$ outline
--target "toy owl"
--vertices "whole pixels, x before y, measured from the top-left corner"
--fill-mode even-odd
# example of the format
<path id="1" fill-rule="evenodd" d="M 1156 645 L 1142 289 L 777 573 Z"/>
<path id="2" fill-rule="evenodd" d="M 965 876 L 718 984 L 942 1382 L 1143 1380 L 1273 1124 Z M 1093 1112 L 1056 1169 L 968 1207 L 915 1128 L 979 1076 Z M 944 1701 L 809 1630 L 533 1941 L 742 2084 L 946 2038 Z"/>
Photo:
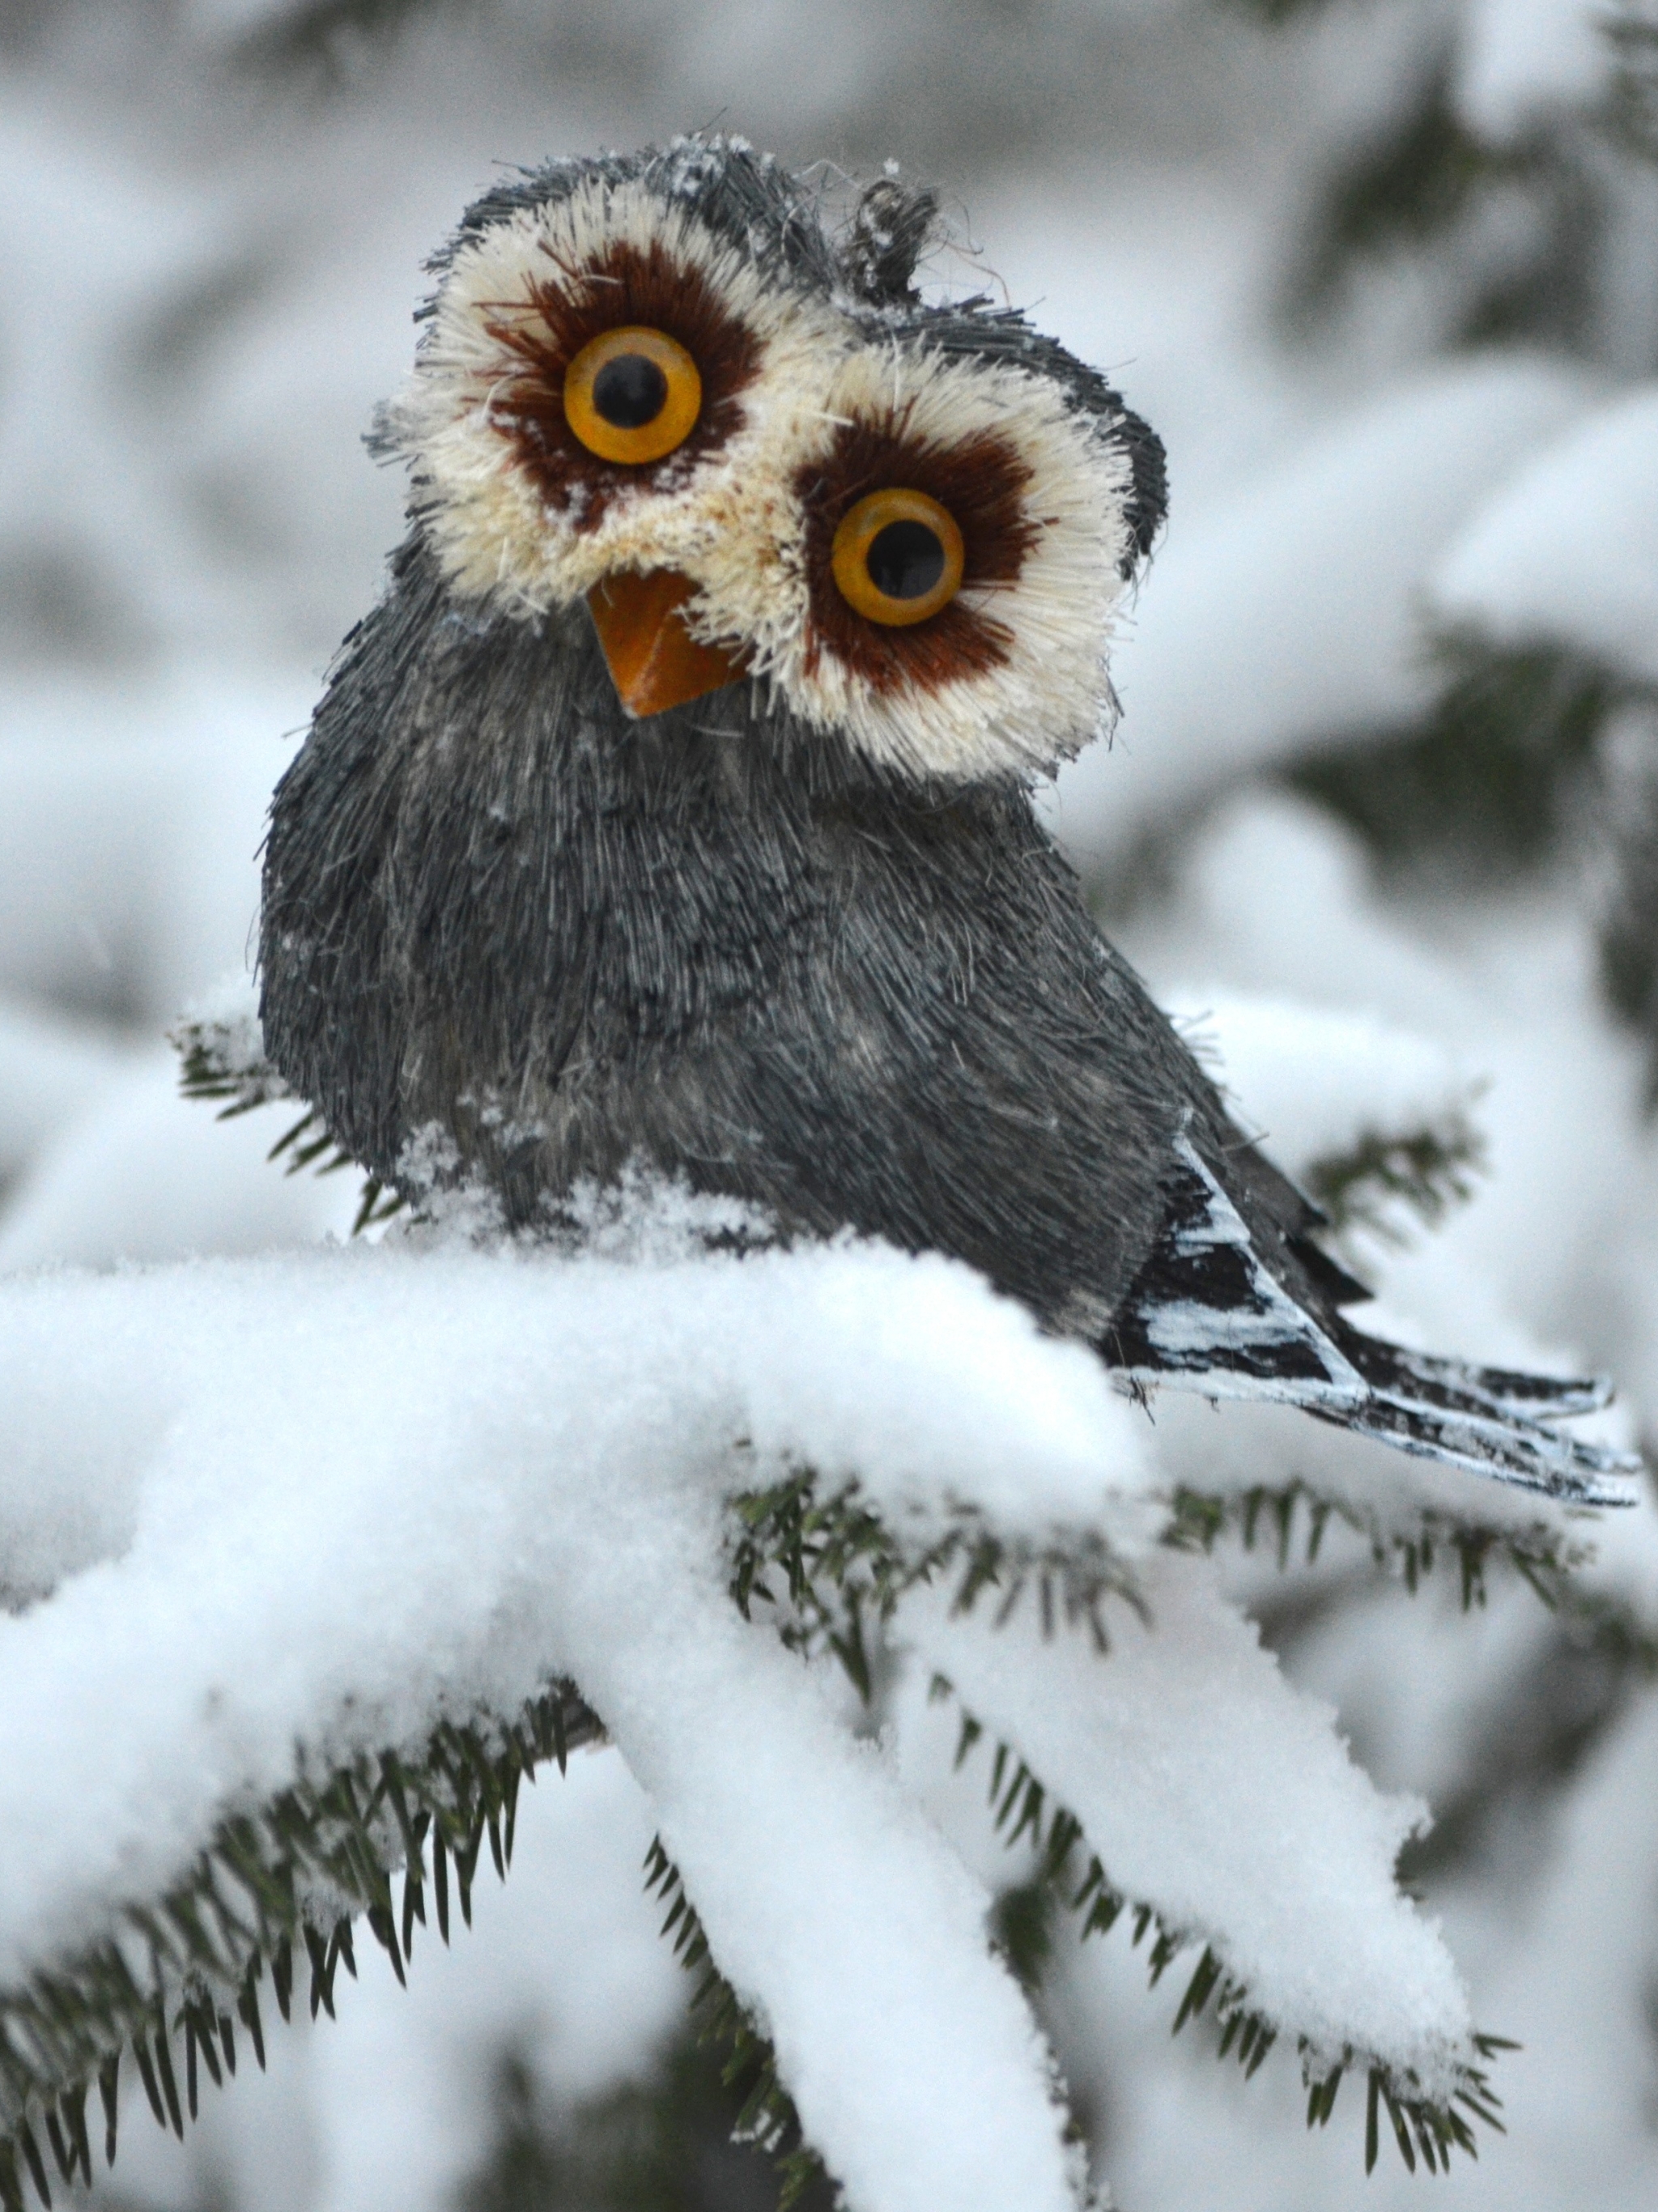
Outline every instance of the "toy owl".
<path id="1" fill-rule="evenodd" d="M 264 865 L 261 1010 L 268 1053 L 342 1146 L 384 1182 L 412 1192 L 435 1158 L 493 1191 L 509 1228 L 549 1224 L 577 1184 L 611 1184 L 635 1165 L 747 1205 L 785 1241 L 850 1231 L 958 1257 L 1135 1384 L 1286 1400 L 1352 1430 L 1562 1496 L 1594 1498 L 1627 1459 L 1552 1425 L 1603 1401 L 1599 1387 L 1486 1370 L 1398 1349 L 1351 1327 L 1343 1310 L 1366 1294 L 1315 1241 L 1321 1217 L 1231 1121 L 1214 1085 L 1090 918 L 1077 883 L 1033 814 L 1031 785 L 1097 734 L 1114 707 L 1106 666 L 1112 617 L 1164 514 L 1162 445 L 1103 378 L 1005 309 L 924 304 L 912 281 L 933 218 L 932 196 L 878 180 L 837 238 L 802 181 L 737 141 L 710 137 L 525 172 L 479 199 L 440 255 L 413 375 L 374 440 L 411 471 L 410 526 L 381 602 L 347 639 L 302 749 L 275 793 Z"/>

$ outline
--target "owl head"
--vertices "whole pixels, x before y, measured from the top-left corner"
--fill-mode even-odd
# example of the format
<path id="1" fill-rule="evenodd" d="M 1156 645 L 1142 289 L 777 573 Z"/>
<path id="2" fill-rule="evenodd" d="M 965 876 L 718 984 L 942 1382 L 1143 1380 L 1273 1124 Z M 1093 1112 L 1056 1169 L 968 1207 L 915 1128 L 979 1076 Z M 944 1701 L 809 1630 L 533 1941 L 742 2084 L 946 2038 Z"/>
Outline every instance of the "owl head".
<path id="1" fill-rule="evenodd" d="M 838 234 L 826 225 L 818 193 L 738 140 L 703 137 L 627 156 L 555 162 L 505 182 L 474 204 L 440 255 L 412 378 L 384 416 L 378 442 L 411 464 L 414 517 L 457 599 L 528 624 L 587 602 L 624 711 L 649 715 L 733 682 L 754 684 L 756 715 L 785 714 L 806 732 L 835 733 L 878 769 L 944 784 L 1029 777 L 1052 769 L 1105 726 L 1114 707 L 1106 661 L 1114 614 L 1163 514 L 1161 443 L 1101 377 L 1014 313 L 978 298 L 954 307 L 925 305 L 912 283 L 937 204 L 888 176 L 868 189 Z"/>

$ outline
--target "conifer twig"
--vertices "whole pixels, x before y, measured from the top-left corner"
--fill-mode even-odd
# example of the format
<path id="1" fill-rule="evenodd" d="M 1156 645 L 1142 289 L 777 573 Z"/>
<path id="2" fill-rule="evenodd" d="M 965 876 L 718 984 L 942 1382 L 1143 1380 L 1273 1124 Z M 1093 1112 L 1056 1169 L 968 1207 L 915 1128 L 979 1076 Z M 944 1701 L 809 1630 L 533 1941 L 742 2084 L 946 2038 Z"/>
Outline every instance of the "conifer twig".
<path id="1" fill-rule="evenodd" d="M 499 1875 L 510 1863 L 518 1791 L 538 1765 L 602 1737 L 602 1725 L 568 1681 L 556 1681 L 508 1722 L 485 1717 L 440 1723 L 416 1756 L 362 1754 L 312 1779 L 302 1777 L 261 1808 L 226 1816 L 187 1874 L 158 1900 L 130 1903 L 116 1913 L 111 1932 L 69 1959 L 0 1992 L 0 2208 L 23 2212 L 26 2180 L 46 2207 L 52 2201 L 43 2140 L 64 2181 L 91 2183 L 94 2166 L 85 2110 L 95 2084 L 103 2113 L 106 2163 L 115 2159 L 119 2063 L 130 2053 L 157 2122 L 180 2135 L 197 2111 L 201 2072 L 217 2085 L 238 2066 L 238 2028 L 264 2066 L 264 1985 L 284 2020 L 290 2016 L 297 1972 L 308 1970 L 308 2008 L 333 2014 L 337 1967 L 355 1976 L 351 1919 L 361 1913 L 402 1981 L 417 1923 L 426 1924 L 428 1883 L 440 1938 L 449 1941 L 452 1879 L 462 1917 L 470 1923 L 471 1888 L 485 1841 Z M 403 1871 L 400 1901 L 391 1878 Z"/>

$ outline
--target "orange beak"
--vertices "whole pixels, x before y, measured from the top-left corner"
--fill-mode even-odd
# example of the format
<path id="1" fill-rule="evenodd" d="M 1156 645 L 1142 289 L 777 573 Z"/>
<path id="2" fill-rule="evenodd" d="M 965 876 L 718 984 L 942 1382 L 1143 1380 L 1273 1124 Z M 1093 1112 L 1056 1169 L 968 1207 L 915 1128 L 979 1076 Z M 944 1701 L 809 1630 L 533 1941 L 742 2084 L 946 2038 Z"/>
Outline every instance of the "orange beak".
<path id="1" fill-rule="evenodd" d="M 588 605 L 623 710 L 633 719 L 647 717 L 729 684 L 743 673 L 744 663 L 721 647 L 703 643 L 691 637 L 680 611 L 696 588 L 690 579 L 677 570 L 656 570 L 645 574 L 617 574 L 604 579 L 588 593 Z"/>

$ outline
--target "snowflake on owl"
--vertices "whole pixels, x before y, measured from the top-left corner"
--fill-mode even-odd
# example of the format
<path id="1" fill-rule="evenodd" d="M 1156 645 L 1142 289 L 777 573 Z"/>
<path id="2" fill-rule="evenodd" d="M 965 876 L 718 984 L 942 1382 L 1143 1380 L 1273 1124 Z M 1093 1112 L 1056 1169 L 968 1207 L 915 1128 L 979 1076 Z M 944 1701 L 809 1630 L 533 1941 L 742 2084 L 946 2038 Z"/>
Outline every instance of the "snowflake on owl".
<path id="1" fill-rule="evenodd" d="M 1110 944 L 1032 808 L 1032 786 L 1112 725 L 1111 629 L 1165 514 L 1163 446 L 1110 383 L 1016 313 L 981 298 L 935 305 L 915 285 L 937 204 L 887 175 L 835 233 L 808 184 L 738 141 L 712 137 L 518 173 L 477 200 L 440 253 L 411 380 L 383 414 L 374 442 L 410 470 L 410 526 L 382 600 L 345 641 L 305 744 L 274 796 L 264 877 L 260 1012 L 268 1055 L 340 1146 L 383 1183 L 419 1200 L 433 1173 L 489 1191 L 506 1229 L 535 1235 L 566 1219 L 573 1194 L 644 1171 L 740 1206 L 774 1241 L 859 1236 L 961 1259 L 1057 1334 L 1086 1341 L 1129 1387 L 1277 1400 L 1367 1436 L 1572 1501 L 1619 1503 L 1637 1459 L 1558 1425 L 1606 1402 L 1605 1385 L 1491 1370 L 1395 1346 L 1346 1317 L 1367 1291 L 1318 1242 L 1322 1217 L 1234 1121 L 1217 1086 Z"/>

